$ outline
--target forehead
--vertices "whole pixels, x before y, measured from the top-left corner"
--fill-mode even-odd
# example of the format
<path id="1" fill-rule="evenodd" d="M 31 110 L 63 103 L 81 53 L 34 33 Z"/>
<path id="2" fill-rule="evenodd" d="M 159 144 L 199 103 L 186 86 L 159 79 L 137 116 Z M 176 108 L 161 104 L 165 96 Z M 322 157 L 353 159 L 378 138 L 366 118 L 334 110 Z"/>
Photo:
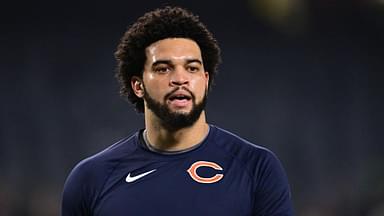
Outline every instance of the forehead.
<path id="1" fill-rule="evenodd" d="M 160 40 L 148 46 L 146 50 L 147 61 L 154 62 L 160 60 L 175 60 L 192 59 L 190 58 L 201 60 L 201 51 L 198 45 L 195 41 L 189 39 L 183 38 L 169 38 Z"/>

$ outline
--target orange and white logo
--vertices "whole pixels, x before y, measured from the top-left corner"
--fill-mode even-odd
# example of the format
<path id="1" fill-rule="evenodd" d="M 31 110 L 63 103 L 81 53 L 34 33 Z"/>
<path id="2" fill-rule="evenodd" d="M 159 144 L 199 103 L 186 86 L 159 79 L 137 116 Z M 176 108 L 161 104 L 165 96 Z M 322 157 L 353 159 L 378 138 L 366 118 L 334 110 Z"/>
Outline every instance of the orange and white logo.
<path id="1" fill-rule="evenodd" d="M 202 177 L 197 174 L 197 169 L 201 167 L 207 167 L 212 168 L 216 170 L 222 171 L 223 169 L 221 166 L 213 162 L 203 161 L 198 161 L 194 163 L 193 163 L 187 171 L 193 180 L 197 181 L 196 182 L 208 184 L 210 183 L 214 183 L 220 181 L 223 177 L 225 175 L 221 174 L 215 174 L 214 176 L 210 177 Z"/>

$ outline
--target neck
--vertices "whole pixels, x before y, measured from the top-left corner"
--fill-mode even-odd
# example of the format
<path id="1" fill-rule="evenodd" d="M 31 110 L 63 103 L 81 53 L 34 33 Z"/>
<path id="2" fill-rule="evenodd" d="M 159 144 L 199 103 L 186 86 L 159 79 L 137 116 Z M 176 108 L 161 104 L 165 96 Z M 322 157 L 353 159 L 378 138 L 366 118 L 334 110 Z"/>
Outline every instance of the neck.
<path id="1" fill-rule="evenodd" d="M 193 125 L 189 127 L 171 130 L 161 125 L 161 121 L 156 115 L 149 110 L 146 110 L 145 115 L 145 124 L 147 132 L 147 138 L 150 144 L 155 148 L 159 150 L 166 151 L 178 151 L 186 149 L 198 144 L 205 138 L 209 130 L 209 126 L 206 122 L 205 114 L 204 110 L 201 114 L 199 118 Z"/>

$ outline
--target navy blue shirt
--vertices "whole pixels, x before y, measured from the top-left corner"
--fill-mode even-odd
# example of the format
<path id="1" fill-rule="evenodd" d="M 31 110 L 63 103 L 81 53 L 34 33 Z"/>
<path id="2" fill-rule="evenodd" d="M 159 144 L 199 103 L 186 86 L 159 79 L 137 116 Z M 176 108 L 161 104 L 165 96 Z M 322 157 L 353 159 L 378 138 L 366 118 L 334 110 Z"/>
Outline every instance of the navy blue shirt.
<path id="1" fill-rule="evenodd" d="M 201 144 L 190 150 L 172 154 L 156 152 L 149 150 L 144 143 L 142 136 L 142 130 L 112 145 L 103 151 L 82 161 L 72 170 L 65 183 L 62 202 L 62 216 L 152 216 L 156 215 L 179 216 L 215 215 L 226 216 L 293 216 L 290 191 L 286 175 L 277 157 L 267 149 L 253 144 L 229 132 L 210 124 L 210 132 Z"/>

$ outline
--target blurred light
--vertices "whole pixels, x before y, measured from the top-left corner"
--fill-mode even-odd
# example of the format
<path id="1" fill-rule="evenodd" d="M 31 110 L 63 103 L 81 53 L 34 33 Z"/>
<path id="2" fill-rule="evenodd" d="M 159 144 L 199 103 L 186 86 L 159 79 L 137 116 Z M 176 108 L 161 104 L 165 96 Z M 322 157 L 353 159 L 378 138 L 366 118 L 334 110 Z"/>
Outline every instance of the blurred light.
<path id="1" fill-rule="evenodd" d="M 276 28 L 280 31 L 291 34 L 299 33 L 306 29 L 307 21 L 307 9 L 306 4 L 304 0 L 249 0 L 250 5 L 251 9 L 255 16 L 259 17 L 270 25 Z"/>

